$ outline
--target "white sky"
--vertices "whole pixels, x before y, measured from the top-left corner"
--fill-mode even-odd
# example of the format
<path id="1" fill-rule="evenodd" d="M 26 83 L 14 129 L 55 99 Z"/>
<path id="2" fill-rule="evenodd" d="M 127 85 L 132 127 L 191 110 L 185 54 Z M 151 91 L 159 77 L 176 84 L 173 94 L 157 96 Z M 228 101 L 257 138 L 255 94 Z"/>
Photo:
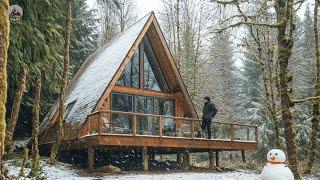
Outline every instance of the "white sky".
<path id="1" fill-rule="evenodd" d="M 137 11 L 136 11 L 138 18 L 139 19 L 150 12 L 150 11 L 154 11 L 157 12 L 162 8 L 162 4 L 161 0 L 134 0 L 135 6 L 136 4 Z M 87 0 L 89 7 L 93 7 L 95 4 L 96 0 Z"/>

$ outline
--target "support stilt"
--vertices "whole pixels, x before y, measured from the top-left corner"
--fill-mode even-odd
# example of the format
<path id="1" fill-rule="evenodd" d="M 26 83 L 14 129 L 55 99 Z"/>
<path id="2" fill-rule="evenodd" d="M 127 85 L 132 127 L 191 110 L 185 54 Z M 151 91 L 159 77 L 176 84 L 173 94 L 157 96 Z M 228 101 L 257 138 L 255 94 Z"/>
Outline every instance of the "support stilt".
<path id="1" fill-rule="evenodd" d="M 219 167 L 219 151 L 216 151 L 216 167 Z"/>
<path id="2" fill-rule="evenodd" d="M 209 152 L 209 169 L 213 169 L 214 167 L 214 154 L 212 150 L 209 150 L 208 154 Z"/>
<path id="3" fill-rule="evenodd" d="M 94 166 L 94 148 L 92 146 L 88 146 L 87 149 L 87 155 L 88 153 L 87 160 L 87 164 L 88 168 L 90 171 L 93 170 Z"/>
<path id="4" fill-rule="evenodd" d="M 245 163 L 245 154 L 244 150 L 241 151 L 242 155 L 242 162 Z"/>
<path id="5" fill-rule="evenodd" d="M 148 166 L 149 161 L 148 163 L 149 160 L 148 155 L 148 151 L 147 147 L 143 147 L 142 149 L 142 153 L 143 165 L 143 169 L 144 171 L 148 171 L 149 167 Z"/>
<path id="6" fill-rule="evenodd" d="M 189 151 L 185 151 L 183 154 L 183 168 L 184 170 L 188 170 L 190 167 L 190 155 Z"/>
<path id="7" fill-rule="evenodd" d="M 181 153 L 177 153 L 177 162 L 180 166 L 181 165 L 183 164 L 183 154 Z"/>

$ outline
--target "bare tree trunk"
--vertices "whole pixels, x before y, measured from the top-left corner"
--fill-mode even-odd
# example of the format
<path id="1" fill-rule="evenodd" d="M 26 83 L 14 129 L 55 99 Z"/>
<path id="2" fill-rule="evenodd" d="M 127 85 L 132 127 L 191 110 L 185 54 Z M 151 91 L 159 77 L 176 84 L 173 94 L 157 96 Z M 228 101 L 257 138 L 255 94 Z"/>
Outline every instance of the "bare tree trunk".
<path id="1" fill-rule="evenodd" d="M 20 171 L 19 174 L 20 175 L 18 176 L 25 177 L 24 169 L 27 161 L 28 161 L 28 151 L 29 151 L 27 147 L 25 148 L 24 149 L 23 154 L 23 158 Z"/>
<path id="2" fill-rule="evenodd" d="M 305 171 L 305 173 L 310 173 L 315 157 L 315 156 L 317 149 L 317 134 L 319 127 L 319 101 L 315 101 L 313 105 L 312 112 L 312 117 L 311 121 L 312 123 L 312 127 L 310 143 L 310 151 L 308 157 L 308 162 Z M 318 20 L 318 0 L 315 0 L 314 11 L 314 19 L 313 24 L 314 22 L 314 35 L 315 39 L 316 55 L 316 62 L 317 70 L 315 86 L 315 96 L 320 96 L 320 56 L 318 30 L 317 24 Z"/>
<path id="3" fill-rule="evenodd" d="M 38 178 L 40 175 L 39 155 L 38 143 L 39 127 L 39 119 L 41 91 L 41 73 L 39 73 L 39 74 L 36 78 L 35 94 L 35 98 L 33 108 L 33 123 L 32 142 L 33 142 L 32 147 L 32 154 L 33 162 L 32 167 L 30 172 L 29 177 L 34 177 Z"/>
<path id="4" fill-rule="evenodd" d="M 51 151 L 50 159 L 50 163 L 53 164 L 56 162 L 56 158 L 59 152 L 60 145 L 63 135 L 63 127 L 64 107 L 65 97 L 67 85 L 69 68 L 69 58 L 70 40 L 72 24 L 71 23 L 72 19 L 71 18 L 71 0 L 67 0 L 67 16 L 66 25 L 67 23 L 66 31 L 66 35 L 64 53 L 64 66 L 62 84 L 60 90 L 59 105 L 57 121 L 58 126 L 58 130 L 56 138 Z"/>
<path id="5" fill-rule="evenodd" d="M 6 108 L 5 106 L 7 98 L 7 54 L 9 43 L 9 30 L 10 26 L 8 16 L 7 10 L 9 5 L 9 0 L 1 0 L 0 3 L 0 172 L 0 178 L 1 178 L 5 177 L 3 175 L 2 158 L 4 150 L 4 144 L 5 134 L 6 124 L 5 120 Z"/>
<path id="6" fill-rule="evenodd" d="M 285 136 L 287 148 L 288 157 L 290 166 L 296 180 L 300 180 L 300 174 L 298 169 L 297 154 L 297 149 L 295 141 L 296 137 L 295 131 L 293 127 L 293 119 L 291 111 L 291 108 L 293 105 L 291 101 L 291 92 L 288 84 L 290 81 L 288 74 L 288 65 L 289 59 L 291 55 L 291 51 L 293 46 L 293 35 L 295 28 L 293 17 L 293 4 L 292 0 L 287 1 L 277 0 L 275 6 L 277 17 L 277 22 L 280 25 L 277 27 L 278 33 L 277 37 L 278 49 L 279 68 L 280 84 L 280 92 L 281 102 L 282 118 L 284 123 L 285 131 Z"/>
<path id="7" fill-rule="evenodd" d="M 12 150 L 13 140 L 13 135 L 16 125 L 18 119 L 21 102 L 23 94 L 26 88 L 26 79 L 28 72 L 27 68 L 25 67 L 23 67 L 20 72 L 19 80 L 19 84 L 14 96 L 10 120 L 7 127 L 6 128 L 5 147 L 5 153 L 10 154 L 11 150 Z"/>

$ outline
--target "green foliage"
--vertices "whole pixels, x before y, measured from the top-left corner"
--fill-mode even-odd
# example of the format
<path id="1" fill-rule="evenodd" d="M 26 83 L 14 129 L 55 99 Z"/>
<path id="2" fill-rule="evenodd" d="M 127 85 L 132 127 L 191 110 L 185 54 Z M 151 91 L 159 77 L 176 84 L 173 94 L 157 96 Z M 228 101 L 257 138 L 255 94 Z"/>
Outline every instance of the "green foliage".
<path id="1" fill-rule="evenodd" d="M 57 99 L 61 83 L 61 78 L 63 66 L 62 54 L 63 50 L 65 29 L 63 28 L 65 25 L 66 6 L 64 1 L 55 1 L 49 0 L 37 2 L 31 1 L 24 1 L 12 0 L 10 4 L 18 4 L 24 9 L 24 14 L 22 18 L 19 22 L 12 24 L 10 35 L 10 44 L 8 58 L 8 75 L 9 83 L 7 108 L 10 109 L 13 101 L 13 93 L 18 83 L 18 77 L 20 68 L 25 65 L 29 68 L 31 73 L 27 81 L 27 92 L 22 100 L 21 115 L 19 119 L 17 128 L 22 130 L 20 135 L 31 135 L 31 124 L 34 84 L 33 80 L 37 73 L 41 70 L 43 78 L 43 86 L 42 91 L 40 119 L 46 114 L 53 103 L 53 101 Z M 71 65 L 74 74 L 87 56 L 93 52 L 97 46 L 97 34 L 95 30 L 97 27 L 97 21 L 95 18 L 95 10 L 88 10 L 85 0 L 74 2 L 73 10 L 74 14 L 74 22 L 71 45 Z M 8 112 L 7 117 L 9 116 L 10 112 Z"/>

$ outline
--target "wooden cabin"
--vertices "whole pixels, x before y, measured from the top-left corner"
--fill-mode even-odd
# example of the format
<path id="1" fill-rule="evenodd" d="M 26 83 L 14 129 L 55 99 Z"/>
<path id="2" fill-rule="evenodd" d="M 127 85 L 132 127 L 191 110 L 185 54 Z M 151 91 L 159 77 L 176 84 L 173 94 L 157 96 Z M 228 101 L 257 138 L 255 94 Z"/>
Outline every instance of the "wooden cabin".
<path id="1" fill-rule="evenodd" d="M 62 148 L 75 149 L 87 149 L 89 169 L 93 167 L 93 161 L 94 151 L 98 149 L 125 148 L 140 149 L 144 160 L 144 169 L 148 170 L 148 152 L 167 153 L 183 153 L 187 154 L 191 152 L 218 152 L 222 150 L 256 150 L 258 145 L 257 132 L 256 126 L 215 121 L 213 123 L 215 138 L 210 140 L 197 136 L 200 129 L 200 121 L 193 104 L 160 28 L 154 13 L 150 13 L 141 19 L 98 50 L 85 61 L 70 83 L 66 97 L 64 121 L 64 132 Z M 49 145 L 54 142 L 56 131 L 56 121 L 58 113 L 58 103 L 56 103 L 41 124 L 40 145 Z"/>

